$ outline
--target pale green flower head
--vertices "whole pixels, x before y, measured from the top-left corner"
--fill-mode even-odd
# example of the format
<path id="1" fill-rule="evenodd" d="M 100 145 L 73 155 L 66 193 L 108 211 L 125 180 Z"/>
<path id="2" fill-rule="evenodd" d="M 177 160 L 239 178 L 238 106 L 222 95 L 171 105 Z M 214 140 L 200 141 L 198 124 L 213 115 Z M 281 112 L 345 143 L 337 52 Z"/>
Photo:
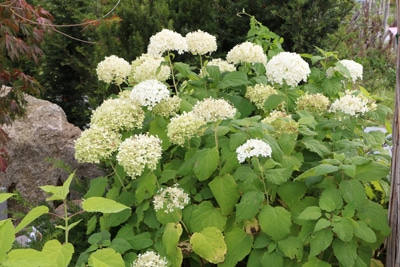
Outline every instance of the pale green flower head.
<path id="1" fill-rule="evenodd" d="M 177 210 L 181 210 L 188 204 L 190 200 L 189 195 L 185 193 L 183 189 L 177 187 L 177 185 L 172 186 L 174 187 L 161 188 L 154 197 L 153 202 L 155 211 L 162 210 L 166 213 L 171 213 Z"/>
<path id="2" fill-rule="evenodd" d="M 165 64 L 165 60 L 160 56 L 155 56 L 147 54 L 143 54 L 132 62 L 132 70 L 128 80 L 130 84 L 137 83 L 147 80 L 151 80 L 153 79 L 161 81 L 165 81 L 171 77 L 171 71 L 170 67 Z"/>
<path id="3" fill-rule="evenodd" d="M 158 115 L 169 118 L 170 117 L 175 116 L 178 111 L 179 111 L 181 100 L 182 99 L 177 96 L 175 94 L 175 96 L 164 99 L 160 101 L 160 103 L 155 106 L 152 111 L 154 115 Z"/>
<path id="4" fill-rule="evenodd" d="M 367 99 L 365 97 L 359 96 L 353 94 L 352 91 L 346 91 L 345 95 L 334 101 L 331 106 L 329 110 L 331 112 L 340 112 L 353 116 L 358 116 L 364 114 L 364 113 L 374 109 L 375 107 L 375 102 L 371 102 Z"/>
<path id="5" fill-rule="evenodd" d="M 194 55 L 204 55 L 208 53 L 211 54 L 211 53 L 216 51 L 217 50 L 217 46 L 216 37 L 206 32 L 199 30 L 193 32 L 189 32 L 186 36 L 186 40 L 188 45 L 188 50 Z"/>
<path id="6" fill-rule="evenodd" d="M 171 143 L 183 146 L 185 142 L 196 136 L 202 136 L 204 132 L 203 126 L 205 125 L 205 121 L 201 118 L 197 116 L 190 112 L 188 113 L 184 113 L 173 117 L 167 127 L 167 135 Z"/>
<path id="7" fill-rule="evenodd" d="M 237 157 L 239 163 L 242 163 L 248 158 L 260 156 L 265 157 L 270 157 L 272 153 L 272 149 L 269 144 L 261 140 L 257 139 L 249 139 L 244 144 L 240 146 L 236 149 Z"/>
<path id="8" fill-rule="evenodd" d="M 266 84 L 256 84 L 253 86 L 249 86 L 247 87 L 245 97 L 255 104 L 258 109 L 264 109 L 264 104 L 267 99 L 272 95 L 277 95 L 278 91 L 274 89 L 275 88 L 271 86 Z"/>
<path id="9" fill-rule="evenodd" d="M 237 45 L 231 49 L 228 53 L 226 57 L 226 60 L 230 63 L 236 64 L 245 63 L 259 63 L 266 64 L 267 60 L 266 54 L 264 52 L 262 46 L 246 41 L 246 42 Z"/>
<path id="10" fill-rule="evenodd" d="M 150 170 L 155 170 L 158 163 L 161 158 L 162 153 L 161 140 L 157 137 L 145 134 L 139 134 L 126 139 L 120 144 L 116 158 L 118 162 L 124 169 L 128 175 L 134 179 L 142 174 L 146 167 Z"/>
<path id="11" fill-rule="evenodd" d="M 229 72 L 236 71 L 236 69 L 235 65 L 227 62 L 227 61 L 220 58 L 215 58 L 217 59 L 213 59 L 207 63 L 207 66 L 217 66 L 222 74 L 224 72 Z"/>
<path id="12" fill-rule="evenodd" d="M 264 118 L 261 122 L 273 126 L 274 129 L 273 134 L 275 138 L 279 138 L 284 134 L 297 134 L 299 126 L 297 122 L 290 117 L 292 116 L 282 111 L 275 110 L 273 111 L 272 111 L 268 117 Z"/>
<path id="13" fill-rule="evenodd" d="M 219 99 L 207 98 L 196 103 L 191 112 L 196 116 L 203 119 L 206 123 L 209 122 L 216 122 L 222 120 L 228 119 L 234 117 L 236 113 L 236 108 L 223 99 Z"/>
<path id="14" fill-rule="evenodd" d="M 158 254 L 152 251 L 148 251 L 146 252 L 138 255 L 136 259 L 132 264 L 131 267 L 166 267 L 168 266 L 168 262 L 166 258 L 162 257 Z"/>
<path id="15" fill-rule="evenodd" d="M 129 99 L 118 99 L 109 99 L 104 101 L 93 113 L 91 119 L 91 125 L 96 125 L 113 130 L 118 131 L 123 130 L 127 131 L 132 130 L 136 128 L 141 128 L 144 120 L 145 116 L 143 109 L 138 104 L 134 102 Z"/>
<path id="16" fill-rule="evenodd" d="M 79 138 L 75 142 L 75 157 L 78 162 L 98 163 L 102 160 L 107 159 L 115 152 L 116 152 L 121 142 L 121 135 L 117 133 L 106 128 L 95 125 L 93 125 L 88 129 L 84 130 Z"/>
<path id="17" fill-rule="evenodd" d="M 189 50 L 188 49 L 188 45 L 185 38 L 180 34 L 171 30 L 165 29 L 157 33 L 150 38 L 150 42 L 147 49 L 147 53 L 154 56 L 162 56 L 165 52 L 172 51 L 177 51 L 179 55 Z"/>
<path id="18" fill-rule="evenodd" d="M 285 83 L 290 86 L 294 87 L 298 85 L 302 80 L 306 83 L 307 78 L 311 71 L 307 62 L 301 58 L 301 56 L 295 53 L 287 52 L 281 52 L 273 57 L 266 65 L 266 73 L 268 80 L 274 83 L 282 85 Z"/>
<path id="19" fill-rule="evenodd" d="M 110 84 L 114 84 L 119 85 L 126 81 L 131 71 L 131 65 L 125 60 L 114 55 L 107 57 L 97 65 L 96 71 L 99 80 Z"/>
<path id="20" fill-rule="evenodd" d="M 306 93 L 305 94 L 298 98 L 296 102 L 297 108 L 299 110 L 303 110 L 311 112 L 315 112 L 319 114 L 321 114 L 328 110 L 328 109 L 330 102 L 328 98 L 322 94 L 318 93 L 314 94 L 310 94 Z"/>
<path id="21" fill-rule="evenodd" d="M 132 90 L 130 96 L 131 100 L 140 103 L 141 106 L 145 106 L 149 110 L 151 110 L 158 104 L 163 100 L 170 98 L 170 93 L 167 86 L 158 80 L 153 79 L 144 81 L 143 81 L 136 85 Z"/>

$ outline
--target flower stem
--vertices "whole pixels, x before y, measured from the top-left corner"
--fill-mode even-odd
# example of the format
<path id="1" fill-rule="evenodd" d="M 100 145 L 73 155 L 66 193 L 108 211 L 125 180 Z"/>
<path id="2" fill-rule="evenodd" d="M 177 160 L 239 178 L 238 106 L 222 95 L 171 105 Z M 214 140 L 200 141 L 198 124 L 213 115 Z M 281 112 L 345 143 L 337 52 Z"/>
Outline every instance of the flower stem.
<path id="1" fill-rule="evenodd" d="M 114 173 L 120 182 L 122 187 L 124 191 L 126 191 L 126 187 L 125 187 L 124 183 L 119 175 L 111 161 L 110 159 L 110 164 L 112 168 Z"/>
<path id="2" fill-rule="evenodd" d="M 173 84 L 175 91 L 176 95 L 179 96 L 179 92 L 177 88 L 177 84 L 175 79 L 174 70 L 171 58 L 171 55 L 169 51 L 168 52 L 168 59 L 171 71 L 171 73 Z"/>

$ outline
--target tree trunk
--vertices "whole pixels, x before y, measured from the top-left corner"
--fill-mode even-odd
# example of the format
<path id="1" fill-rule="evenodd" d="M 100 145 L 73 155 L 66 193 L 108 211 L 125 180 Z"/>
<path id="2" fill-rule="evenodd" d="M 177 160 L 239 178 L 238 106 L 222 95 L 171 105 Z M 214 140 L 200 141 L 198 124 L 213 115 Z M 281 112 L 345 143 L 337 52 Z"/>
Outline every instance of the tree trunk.
<path id="1" fill-rule="evenodd" d="M 392 133 L 393 146 L 392 153 L 391 180 L 391 192 L 389 206 L 389 224 L 391 228 L 391 234 L 387 240 L 387 246 L 386 267 L 396 267 L 400 266 L 400 246 L 399 242 L 400 226 L 399 214 L 400 202 L 400 149 L 399 144 L 400 124 L 400 112 L 399 108 L 400 102 L 400 77 L 399 73 L 400 69 L 400 45 L 397 45 L 397 51 L 396 68 L 397 74 L 396 81 L 395 110 L 392 128 L 393 128 Z M 397 10 L 397 25 L 398 33 L 400 33 L 400 0 L 396 0 Z"/>

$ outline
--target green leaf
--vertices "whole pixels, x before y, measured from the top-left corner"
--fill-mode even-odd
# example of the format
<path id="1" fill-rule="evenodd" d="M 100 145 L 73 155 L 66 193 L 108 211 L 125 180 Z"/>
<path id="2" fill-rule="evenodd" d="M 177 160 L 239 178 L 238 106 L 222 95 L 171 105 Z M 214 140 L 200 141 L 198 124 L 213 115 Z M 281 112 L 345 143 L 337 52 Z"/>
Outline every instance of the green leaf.
<path id="1" fill-rule="evenodd" d="M 299 215 L 297 218 L 297 219 L 302 220 L 315 220 L 319 219 L 322 215 L 322 213 L 320 207 L 314 206 L 312 206 L 305 208 Z"/>
<path id="2" fill-rule="evenodd" d="M 302 267 L 333 267 L 330 264 L 315 257 L 311 257 L 310 259 L 309 257 L 309 261 L 303 264 Z"/>
<path id="3" fill-rule="evenodd" d="M 44 191 L 53 195 L 49 196 L 51 197 L 46 198 L 46 201 L 61 200 L 67 199 L 66 198 L 69 192 L 69 188 L 73 178 L 74 178 L 75 172 L 72 172 L 62 186 L 53 186 L 47 185 L 39 187 L 40 188 Z"/>
<path id="4" fill-rule="evenodd" d="M 296 180 L 302 180 L 309 177 L 315 176 L 319 176 L 328 174 L 336 172 L 340 169 L 338 168 L 340 167 L 329 164 L 321 164 L 304 172 L 295 179 Z"/>
<path id="5" fill-rule="evenodd" d="M 181 236 L 183 231 L 182 226 L 180 223 L 168 223 L 165 227 L 165 229 L 162 238 L 163 245 L 165 248 L 167 254 L 168 254 L 175 251 L 177 247 L 180 237 Z"/>
<path id="6" fill-rule="evenodd" d="M 271 94 L 265 102 L 264 105 L 265 110 L 272 110 L 276 108 L 283 100 L 284 102 L 284 96 L 280 95 L 273 94 L 272 96 Z"/>
<path id="7" fill-rule="evenodd" d="M 133 250 L 141 250 L 149 247 L 153 245 L 153 241 L 151 238 L 151 233 L 147 232 L 143 232 L 129 239 L 128 241 L 131 245 Z"/>
<path id="8" fill-rule="evenodd" d="M 339 239 L 335 239 L 332 244 L 332 246 L 334 253 L 336 257 L 343 266 L 353 266 L 358 255 L 357 254 L 357 246 L 358 248 L 356 241 L 350 242 L 345 242 Z"/>
<path id="9" fill-rule="evenodd" d="M 190 239 L 190 243 L 192 246 L 193 252 L 205 259 L 211 263 L 217 264 L 223 262 L 225 259 L 225 255 L 227 252 L 227 246 L 224 240 L 224 236 L 220 230 L 214 227 L 207 227 L 202 231 L 198 233 L 193 234 Z"/>
<path id="10" fill-rule="evenodd" d="M 344 180 L 340 182 L 339 189 L 341 192 L 344 200 L 348 203 L 354 203 L 356 209 L 360 207 L 365 203 L 367 199 L 364 187 L 363 186 L 359 181 L 352 179 L 350 180 Z"/>
<path id="11" fill-rule="evenodd" d="M 103 248 L 105 249 L 100 249 L 90 255 L 88 262 L 89 266 L 94 267 L 125 267 L 125 264 L 123 260 L 121 255 L 115 252 L 115 250 L 110 248 Z"/>
<path id="12" fill-rule="evenodd" d="M 327 146 L 322 142 L 314 139 L 310 139 L 305 141 L 304 142 L 305 147 L 312 152 L 314 152 L 318 154 L 321 158 L 323 158 L 327 155 L 331 153 L 331 152 Z"/>
<path id="13" fill-rule="evenodd" d="M 378 180 L 386 177 L 388 174 L 390 170 L 389 166 L 383 165 L 379 163 L 374 161 L 371 161 L 366 164 L 362 165 L 357 165 L 356 168 L 355 178 L 361 181 L 365 182 L 369 182 Z"/>
<path id="14" fill-rule="evenodd" d="M 234 228 L 230 231 L 225 234 L 225 240 L 227 247 L 227 252 L 225 260 L 222 264 L 219 264 L 220 267 L 236 266 L 238 262 L 244 259 L 251 251 L 253 243 L 253 239 L 252 236 L 246 234 L 242 229 L 238 228 Z"/>
<path id="15" fill-rule="evenodd" d="M 69 243 L 63 244 L 62 244 L 57 240 L 49 240 L 51 241 L 46 242 L 42 250 L 42 251 L 53 263 L 52 267 L 67 267 L 69 264 L 72 258 L 73 252 L 74 254 L 74 249 L 73 245 Z"/>
<path id="16" fill-rule="evenodd" d="M 323 191 L 319 199 L 319 207 L 323 210 L 328 211 L 326 212 L 331 212 L 342 207 L 343 204 L 341 192 L 338 189 L 331 187 L 324 190 Z"/>
<path id="17" fill-rule="evenodd" d="M 297 137 L 297 135 L 295 134 L 286 134 L 286 133 L 282 135 L 281 136 L 278 141 L 279 145 L 284 153 L 287 155 L 290 155 L 293 151 L 296 145 Z"/>
<path id="18" fill-rule="evenodd" d="M 68 226 L 67 227 L 59 225 L 56 226 L 56 228 L 63 229 L 64 231 L 68 230 L 68 231 L 70 230 L 78 224 L 79 224 L 80 221 L 82 221 L 82 219 L 79 220 L 73 223 L 68 224 Z"/>
<path id="19" fill-rule="evenodd" d="M 333 239 L 333 234 L 331 229 L 330 228 L 326 228 L 317 232 L 315 232 L 312 236 L 310 240 L 310 245 L 311 249 L 310 252 L 310 256 L 315 256 L 319 254 L 323 251 L 327 249 L 331 244 Z"/>
<path id="20" fill-rule="evenodd" d="M 291 207 L 300 201 L 300 200 L 305 194 L 307 190 L 307 186 L 303 182 L 299 182 L 287 181 L 287 182 L 281 185 L 277 188 L 277 193 L 288 206 Z"/>
<path id="21" fill-rule="evenodd" d="M 270 266 L 279 267 L 284 267 L 284 261 L 282 256 L 275 252 L 270 253 L 266 252 L 265 252 L 261 258 L 260 260 L 261 262 L 261 266 L 264 267 L 272 267 Z"/>
<path id="22" fill-rule="evenodd" d="M 293 171 L 293 167 L 290 165 L 288 166 L 283 168 L 279 168 L 271 169 L 267 170 L 267 171 L 265 175 L 266 180 L 276 185 L 280 185 L 284 183 L 289 180 Z"/>
<path id="23" fill-rule="evenodd" d="M 101 197 L 90 197 L 82 202 L 82 208 L 84 211 L 91 212 L 112 213 L 117 213 L 121 211 L 126 209 L 130 209 L 130 207 L 128 207 L 115 201 L 114 200 Z"/>
<path id="24" fill-rule="evenodd" d="M 340 79 L 335 77 L 331 77 L 333 78 L 325 79 L 323 80 L 322 85 L 322 90 L 327 94 L 332 97 L 338 94 L 342 87 L 342 83 Z"/>
<path id="25" fill-rule="evenodd" d="M 332 231 L 336 234 L 338 238 L 345 242 L 348 242 L 352 240 L 354 232 L 354 228 L 352 223 L 350 219 L 346 218 L 343 218 L 343 219 L 337 222 L 332 222 L 332 227 L 333 225 Z"/>
<path id="26" fill-rule="evenodd" d="M 293 260 L 293 259 L 297 258 L 298 262 L 302 259 L 303 255 L 303 250 L 304 244 L 298 237 L 290 236 L 285 239 L 278 241 L 278 246 L 279 248 L 285 256 Z"/>
<path id="27" fill-rule="evenodd" d="M 83 198 L 87 198 L 96 196 L 97 197 L 101 197 L 105 193 L 107 184 L 108 182 L 108 178 L 106 177 L 100 177 L 90 180 L 90 184 L 89 189 Z"/>
<path id="28" fill-rule="evenodd" d="M 115 238 L 111 241 L 111 244 L 110 248 L 114 249 L 116 252 L 122 254 L 131 249 L 132 247 L 129 242 L 125 239 L 121 238 Z"/>
<path id="29" fill-rule="evenodd" d="M 33 221 L 42 215 L 45 214 L 49 212 L 49 208 L 46 206 L 38 206 L 29 211 L 29 212 L 22 220 L 19 224 L 15 229 L 16 234 L 18 232 L 24 228 Z"/>
<path id="30" fill-rule="evenodd" d="M 142 203 L 145 199 L 152 197 L 155 192 L 157 188 L 157 179 L 156 175 L 152 172 L 148 173 L 148 174 L 141 177 L 137 179 L 138 184 L 135 192 L 135 196 L 138 204 Z"/>
<path id="31" fill-rule="evenodd" d="M 32 249 L 29 248 L 25 249 L 14 249 L 9 252 L 7 260 L 3 263 L 4 266 L 21 267 L 38 267 L 47 266 L 54 267 L 54 262 L 50 261 L 48 257 L 43 253 L 39 251 Z"/>
<path id="32" fill-rule="evenodd" d="M 325 229 L 331 226 L 331 221 L 328 220 L 324 218 L 320 218 L 317 222 L 314 227 L 314 232 L 316 232 L 320 230 Z"/>
<path id="33" fill-rule="evenodd" d="M 15 231 L 11 219 L 6 219 L 8 220 L 1 220 L 0 223 L 0 241 L 1 239 L 0 246 L 0 264 L 4 258 L 5 257 L 7 252 L 11 249 L 15 239 Z"/>
<path id="34" fill-rule="evenodd" d="M 238 222 L 249 219 L 254 218 L 258 213 L 265 198 L 264 194 L 262 192 L 258 191 L 249 191 L 244 194 L 238 204 L 236 204 L 236 222 Z"/>
<path id="35" fill-rule="evenodd" d="M 210 202 L 204 201 L 193 210 L 192 215 L 190 219 L 190 227 L 193 232 L 199 232 L 208 227 L 214 227 L 221 230 L 224 230 L 226 224 L 227 218 L 221 214 L 221 210 L 219 208 L 215 208 Z"/>
<path id="36" fill-rule="evenodd" d="M 170 139 L 168 138 L 166 128 L 166 124 L 167 124 L 164 118 L 160 117 L 156 117 L 156 119 L 152 121 L 151 120 L 149 131 L 148 131 L 150 135 L 156 136 L 162 140 L 161 146 L 162 146 L 163 151 L 164 151 L 170 147 L 171 145 Z"/>
<path id="37" fill-rule="evenodd" d="M 363 221 L 353 221 L 354 233 L 354 235 L 368 243 L 375 243 L 377 240 L 377 238 L 374 231 Z"/>
<path id="38" fill-rule="evenodd" d="M 259 217 L 259 221 L 261 229 L 268 235 L 271 236 L 274 241 L 278 241 L 283 239 L 289 235 L 292 224 L 291 219 L 291 213 L 284 208 L 279 206 L 277 207 L 273 207 L 269 205 L 265 205 L 261 210 Z"/>
<path id="39" fill-rule="evenodd" d="M 223 76 L 223 78 L 219 84 L 218 85 L 218 89 L 225 89 L 231 87 L 237 87 L 243 85 L 245 85 L 249 83 L 246 73 L 245 73 L 241 71 L 232 71 L 234 72 L 230 72 Z"/>
<path id="40" fill-rule="evenodd" d="M 209 184 L 209 186 L 219 206 L 220 206 L 222 215 L 227 215 L 231 213 L 240 197 L 239 188 L 235 180 L 231 175 L 228 174 L 223 176 L 219 176 L 213 179 Z"/>
<path id="41" fill-rule="evenodd" d="M 11 197 L 15 195 L 16 194 L 10 193 L 0 193 L 0 203 L 4 202 L 5 201 Z"/>
<path id="42" fill-rule="evenodd" d="M 358 210 L 357 217 L 358 215 L 359 219 L 363 221 L 373 229 L 380 231 L 383 235 L 387 235 L 390 233 L 390 229 L 388 225 L 387 212 L 380 204 L 367 200 Z"/>
<path id="43" fill-rule="evenodd" d="M 203 181 L 208 179 L 217 168 L 219 163 L 219 153 L 218 149 L 216 147 L 212 148 L 208 148 L 201 150 L 197 151 L 195 164 L 193 169 L 194 173 L 200 181 Z"/>

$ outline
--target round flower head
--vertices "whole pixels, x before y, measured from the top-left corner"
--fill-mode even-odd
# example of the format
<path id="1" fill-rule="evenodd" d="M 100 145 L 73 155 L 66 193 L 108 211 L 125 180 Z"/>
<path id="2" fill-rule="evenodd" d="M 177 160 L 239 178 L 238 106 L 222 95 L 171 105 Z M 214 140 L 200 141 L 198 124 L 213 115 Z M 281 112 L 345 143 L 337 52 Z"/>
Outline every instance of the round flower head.
<path id="1" fill-rule="evenodd" d="M 176 51 L 180 54 L 182 54 L 188 50 L 188 45 L 185 38 L 180 34 L 171 30 L 165 29 L 157 33 L 150 38 L 150 42 L 147 49 L 148 54 L 155 56 L 163 56 L 164 52 L 171 51 Z"/>
<path id="2" fill-rule="evenodd" d="M 88 129 L 84 130 L 79 138 L 75 142 L 75 157 L 78 162 L 99 163 L 101 160 L 109 158 L 116 150 L 117 152 L 118 147 L 121 142 L 121 135 L 106 128 L 101 127 L 99 126 L 93 125 Z"/>
<path id="3" fill-rule="evenodd" d="M 208 53 L 211 53 L 217 50 L 217 46 L 216 37 L 200 30 L 196 30 L 198 31 L 190 32 L 186 35 L 186 39 L 188 47 L 189 52 L 190 52 L 194 55 L 204 55 Z"/>
<path id="4" fill-rule="evenodd" d="M 236 149 L 237 157 L 237 158 L 239 162 L 240 163 L 244 162 L 246 158 L 250 158 L 254 156 L 270 157 L 272 153 L 272 149 L 271 149 L 270 145 L 263 141 L 258 139 L 249 139 L 246 143 L 240 146 Z"/>
<path id="5" fill-rule="evenodd" d="M 131 65 L 125 60 L 114 55 L 107 57 L 97 65 L 96 71 L 99 80 L 107 83 L 111 83 L 119 85 L 126 81 L 126 79 L 129 75 L 131 71 Z"/>
<path id="6" fill-rule="evenodd" d="M 330 103 L 329 99 L 325 96 L 319 93 L 315 94 L 311 94 L 305 93 L 304 95 L 298 98 L 296 102 L 297 108 L 299 110 L 305 110 L 311 112 L 315 112 L 320 114 L 326 112 Z"/>
<path id="7" fill-rule="evenodd" d="M 222 72 L 229 72 L 236 71 L 236 69 L 235 65 L 232 64 L 227 62 L 227 61 L 220 58 L 215 58 L 217 59 L 212 59 L 212 60 L 208 62 L 207 66 L 217 66 L 222 74 Z"/>
<path id="8" fill-rule="evenodd" d="M 295 53 L 285 52 L 281 52 L 273 57 L 266 65 L 266 74 L 268 79 L 272 82 L 277 83 L 282 85 L 285 81 L 288 86 L 297 86 L 300 82 L 302 80 L 306 82 L 308 76 L 311 72 L 308 63 L 301 58 L 301 56 Z"/>
<path id="9" fill-rule="evenodd" d="M 125 140 L 120 144 L 117 155 L 117 160 L 119 164 L 123 167 L 127 174 L 134 178 L 141 175 L 146 167 L 150 170 L 155 170 L 158 163 L 161 158 L 162 153 L 161 140 L 157 137 L 149 135 L 142 134 L 138 135 L 135 135 Z"/>
<path id="10" fill-rule="evenodd" d="M 216 99 L 208 98 L 203 100 L 196 103 L 191 112 L 196 116 L 203 119 L 206 122 L 214 122 L 234 117 L 236 113 L 236 109 L 226 101 L 222 99 Z"/>
<path id="11" fill-rule="evenodd" d="M 368 99 L 354 95 L 353 95 L 351 91 L 347 91 L 345 95 L 334 101 L 331 106 L 329 111 L 332 112 L 338 112 L 336 111 L 342 112 L 346 114 L 354 116 L 359 116 L 357 115 L 362 114 L 371 110 L 370 107 Z"/>
<path id="12" fill-rule="evenodd" d="M 182 99 L 175 95 L 172 97 L 170 97 L 166 99 L 161 100 L 160 103 L 155 106 L 152 111 L 154 115 L 159 115 L 164 117 L 168 117 L 175 116 L 180 107 L 181 100 Z"/>
<path id="13" fill-rule="evenodd" d="M 170 93 L 166 85 L 161 82 L 157 80 L 147 80 L 142 82 L 141 82 L 134 87 L 131 92 L 130 96 L 131 100 L 136 101 L 141 105 L 146 107 L 150 110 L 164 99 L 168 99 L 170 94 Z"/>
<path id="14" fill-rule="evenodd" d="M 178 209 L 181 210 L 188 204 L 189 204 L 190 199 L 188 194 L 183 191 L 183 189 L 179 188 L 178 188 L 176 184 L 174 187 L 161 188 L 154 197 L 153 204 L 154 204 L 154 208 L 156 211 L 160 210 L 164 210 L 165 213 L 169 213 L 173 212 Z"/>
<path id="15" fill-rule="evenodd" d="M 354 82 L 358 79 L 362 79 L 363 73 L 363 66 L 360 64 L 352 60 L 341 60 L 337 63 L 339 63 L 346 67 L 348 70 L 350 74 L 350 77 L 344 73 L 342 73 Z M 337 70 L 338 70 L 338 68 L 334 68 Z"/>
<path id="16" fill-rule="evenodd" d="M 156 253 L 152 251 L 148 251 L 146 252 L 138 255 L 136 259 L 132 264 L 131 267 L 166 267 L 168 266 L 168 262 L 165 257 L 162 257 Z"/>
<path id="17" fill-rule="evenodd" d="M 279 93 L 272 86 L 265 84 L 255 84 L 257 85 L 247 87 L 245 97 L 255 104 L 259 109 L 264 109 L 264 104 L 267 99 L 272 95 L 276 95 Z"/>
<path id="18" fill-rule="evenodd" d="M 204 133 L 204 129 L 202 127 L 205 123 L 203 119 L 199 117 L 194 115 L 194 114 L 190 112 L 188 113 L 184 113 L 180 115 L 173 117 L 167 127 L 167 135 L 171 142 L 178 145 L 183 146 L 185 142 L 189 140 L 195 136 L 200 136 Z"/>
<path id="19" fill-rule="evenodd" d="M 118 99 L 109 99 L 104 101 L 93 113 L 91 119 L 91 125 L 96 125 L 113 130 L 132 130 L 136 128 L 141 128 L 145 117 L 144 112 L 140 106 L 136 103 L 128 99 Z"/>
<path id="20" fill-rule="evenodd" d="M 298 133 L 298 123 L 294 120 L 293 120 L 291 116 L 284 112 L 276 110 L 273 110 L 268 117 L 264 118 L 261 122 L 267 124 L 269 124 L 274 127 L 274 131 L 273 134 L 276 138 L 280 138 L 282 134 L 286 133 L 289 134 L 294 134 Z"/>
<path id="21" fill-rule="evenodd" d="M 250 42 L 245 42 L 240 44 L 239 44 L 232 48 L 228 53 L 226 57 L 227 61 L 230 63 L 236 64 L 243 63 L 256 63 L 258 62 L 264 64 L 268 61 L 262 47 L 260 45 L 254 44 Z"/>
<path id="22" fill-rule="evenodd" d="M 147 80 L 153 79 L 161 81 L 165 81 L 169 78 L 171 74 L 171 70 L 169 66 L 162 64 L 165 62 L 163 58 L 158 56 L 154 56 L 147 54 L 143 54 L 132 62 L 132 69 L 131 73 L 129 77 L 129 83 L 138 83 Z"/>

